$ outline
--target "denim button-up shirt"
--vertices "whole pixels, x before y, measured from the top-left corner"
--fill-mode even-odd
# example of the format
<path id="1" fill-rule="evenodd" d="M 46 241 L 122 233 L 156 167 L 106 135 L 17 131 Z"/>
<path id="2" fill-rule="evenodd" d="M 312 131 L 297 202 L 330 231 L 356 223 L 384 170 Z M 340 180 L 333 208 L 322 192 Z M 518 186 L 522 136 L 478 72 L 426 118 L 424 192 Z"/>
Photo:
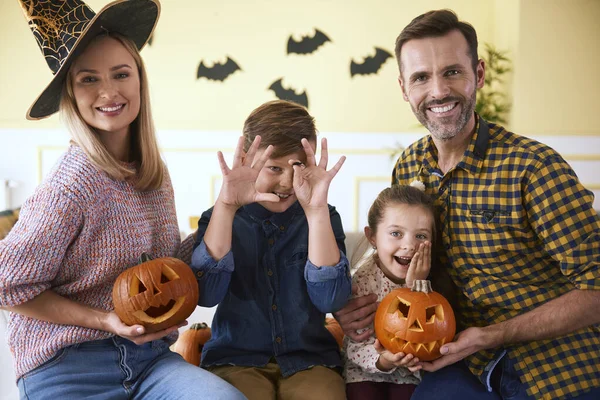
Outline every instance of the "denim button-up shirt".
<path id="1" fill-rule="evenodd" d="M 212 214 L 212 209 L 204 212 L 199 222 L 197 240 L 192 258 L 192 268 L 196 274 L 200 293 L 199 305 L 209 307 L 219 304 L 212 323 L 212 338 L 203 346 L 202 367 L 215 365 L 264 366 L 274 357 L 284 377 L 317 365 L 342 367 L 338 345 L 324 325 L 325 314 L 342 308 L 351 295 L 351 280 L 344 242 L 345 237 L 340 217 L 334 207 L 329 206 L 331 222 L 340 253 L 340 260 L 335 266 L 315 266 L 308 259 L 308 224 L 302 208 L 297 202 L 283 213 L 273 213 L 256 203 L 239 208 L 234 219 L 231 251 L 218 261 L 214 260 L 207 251 L 203 238 Z"/>

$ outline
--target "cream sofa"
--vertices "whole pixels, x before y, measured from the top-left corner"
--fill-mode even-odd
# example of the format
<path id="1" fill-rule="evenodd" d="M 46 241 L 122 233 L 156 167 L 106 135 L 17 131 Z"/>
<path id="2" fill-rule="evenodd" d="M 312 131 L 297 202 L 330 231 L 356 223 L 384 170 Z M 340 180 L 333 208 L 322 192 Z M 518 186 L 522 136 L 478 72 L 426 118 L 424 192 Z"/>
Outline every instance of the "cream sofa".
<path id="1" fill-rule="evenodd" d="M 8 312 L 0 310 L 0 336 L 1 340 L 0 345 L 0 400 L 16 400 L 19 398 L 14 373 L 12 356 L 7 343 L 7 334 L 6 336 L 8 317 Z M 207 322 L 210 326 L 215 308 L 209 308 L 197 307 L 193 314 L 188 319 L 189 323 L 200 322 Z M 355 251 L 356 247 L 363 235 L 362 233 L 357 233 L 351 232 L 347 234 L 346 244 L 348 260 L 352 260 L 352 256 Z M 188 328 L 182 327 L 182 331 Z"/>

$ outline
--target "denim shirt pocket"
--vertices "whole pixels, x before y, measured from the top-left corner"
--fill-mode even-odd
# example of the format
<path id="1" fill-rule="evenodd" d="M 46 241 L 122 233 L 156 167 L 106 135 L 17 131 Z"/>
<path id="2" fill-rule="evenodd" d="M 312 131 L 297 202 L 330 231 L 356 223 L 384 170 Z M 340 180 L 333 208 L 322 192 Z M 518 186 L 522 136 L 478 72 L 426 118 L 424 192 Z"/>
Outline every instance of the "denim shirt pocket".
<path id="1" fill-rule="evenodd" d="M 291 269 L 301 269 L 303 272 L 308 258 L 308 245 L 297 245 L 291 253 L 291 255 L 285 258 L 284 264 L 286 268 Z"/>

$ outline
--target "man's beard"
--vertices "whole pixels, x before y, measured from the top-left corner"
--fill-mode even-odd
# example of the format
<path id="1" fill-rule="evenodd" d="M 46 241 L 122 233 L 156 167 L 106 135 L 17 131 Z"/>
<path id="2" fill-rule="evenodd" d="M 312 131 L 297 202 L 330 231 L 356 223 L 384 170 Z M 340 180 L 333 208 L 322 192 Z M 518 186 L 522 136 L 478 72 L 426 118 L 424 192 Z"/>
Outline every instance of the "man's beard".
<path id="1" fill-rule="evenodd" d="M 457 96 L 449 96 L 440 100 L 435 100 L 422 104 L 417 110 L 411 105 L 413 112 L 421 124 L 425 126 L 434 138 L 444 141 L 452 139 L 464 129 L 474 112 L 476 103 L 476 90 L 474 90 L 470 98 L 468 99 Z M 455 123 L 451 123 L 453 117 L 442 118 L 434 120 L 430 120 L 427 115 L 428 109 L 437 105 L 447 104 L 456 103 L 456 107 L 462 106 L 460 114 Z"/>

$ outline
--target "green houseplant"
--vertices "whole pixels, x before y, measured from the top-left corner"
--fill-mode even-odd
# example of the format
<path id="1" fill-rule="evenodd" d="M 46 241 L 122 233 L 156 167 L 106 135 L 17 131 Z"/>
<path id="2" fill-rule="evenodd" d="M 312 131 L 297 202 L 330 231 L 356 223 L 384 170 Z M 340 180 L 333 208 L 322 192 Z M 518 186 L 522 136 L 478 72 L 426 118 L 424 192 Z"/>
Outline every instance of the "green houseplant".
<path id="1" fill-rule="evenodd" d="M 506 54 L 508 52 L 498 50 L 491 44 L 485 42 L 485 52 L 482 58 L 486 64 L 485 82 L 483 87 L 478 91 L 476 105 L 476 112 L 487 121 L 495 123 L 507 124 L 507 115 L 511 108 L 511 104 L 505 92 L 504 84 L 505 75 L 512 70 L 512 63 Z"/>

